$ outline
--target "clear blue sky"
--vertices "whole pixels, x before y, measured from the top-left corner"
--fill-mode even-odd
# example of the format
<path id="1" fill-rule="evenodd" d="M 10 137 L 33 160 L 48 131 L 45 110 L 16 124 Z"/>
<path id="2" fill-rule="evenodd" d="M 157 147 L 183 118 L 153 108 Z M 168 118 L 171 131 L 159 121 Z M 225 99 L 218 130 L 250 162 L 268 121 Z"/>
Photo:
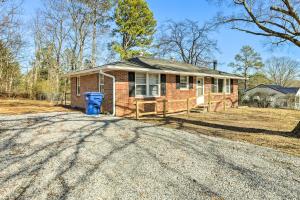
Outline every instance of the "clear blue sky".
<path id="1" fill-rule="evenodd" d="M 271 52 L 270 47 L 265 47 L 265 38 L 235 31 L 227 28 L 221 28 L 214 36 L 217 41 L 218 39 L 218 45 L 220 52 L 217 56 L 220 66 L 219 68 L 226 71 L 232 71 L 227 66 L 229 62 L 233 61 L 234 56 L 239 52 L 240 48 L 244 45 L 251 45 L 255 50 L 261 54 L 264 60 L 272 56 L 289 56 L 299 60 L 300 56 L 300 49 L 291 45 L 284 48 L 273 48 Z M 209 20 L 214 17 L 220 8 L 219 8 L 205 0 L 147 0 L 148 3 L 159 25 L 169 19 L 176 21 L 187 19 L 202 22 Z M 39 8 L 41 5 L 42 0 L 24 0 L 24 12 L 25 16 L 29 21 L 34 16 L 35 10 Z M 227 8 L 226 12 L 231 12 Z"/>

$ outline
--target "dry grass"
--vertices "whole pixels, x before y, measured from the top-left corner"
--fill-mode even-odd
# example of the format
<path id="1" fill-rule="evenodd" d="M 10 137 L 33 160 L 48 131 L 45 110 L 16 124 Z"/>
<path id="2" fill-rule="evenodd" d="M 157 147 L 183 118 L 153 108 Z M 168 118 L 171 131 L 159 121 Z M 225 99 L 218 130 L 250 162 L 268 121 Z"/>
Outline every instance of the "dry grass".
<path id="1" fill-rule="evenodd" d="M 61 106 L 57 106 L 49 102 L 45 101 L 30 100 L 24 99 L 0 99 L 0 114 L 5 114 L 9 115 L 14 114 L 27 114 L 32 113 L 51 112 L 66 112 L 70 111 L 70 110 Z"/>
<path id="2" fill-rule="evenodd" d="M 211 113 L 191 113 L 188 119 L 185 114 L 170 116 L 165 119 L 157 118 L 159 119 L 144 119 L 145 121 L 163 126 L 185 130 L 193 133 L 221 137 L 233 140 L 252 143 L 253 144 L 269 147 L 294 155 L 300 156 L 300 139 L 293 136 L 290 132 L 296 126 L 300 119 L 300 111 L 276 109 L 243 108 L 231 109 L 225 112 Z"/>

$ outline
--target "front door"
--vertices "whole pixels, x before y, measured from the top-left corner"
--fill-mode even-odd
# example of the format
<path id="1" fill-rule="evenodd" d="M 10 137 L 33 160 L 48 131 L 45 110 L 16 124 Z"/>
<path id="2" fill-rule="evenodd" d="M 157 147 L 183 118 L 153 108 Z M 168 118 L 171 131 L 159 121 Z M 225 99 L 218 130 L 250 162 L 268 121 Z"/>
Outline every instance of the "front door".
<path id="1" fill-rule="evenodd" d="M 196 93 L 197 97 L 197 105 L 204 104 L 204 78 L 202 77 L 197 77 L 197 82 L 196 91 L 197 95 Z"/>

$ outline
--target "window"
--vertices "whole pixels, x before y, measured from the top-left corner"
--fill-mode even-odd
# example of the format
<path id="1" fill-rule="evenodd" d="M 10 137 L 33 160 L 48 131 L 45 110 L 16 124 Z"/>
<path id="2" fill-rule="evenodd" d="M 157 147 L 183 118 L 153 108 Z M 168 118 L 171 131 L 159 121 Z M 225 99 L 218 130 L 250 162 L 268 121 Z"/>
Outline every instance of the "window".
<path id="1" fill-rule="evenodd" d="M 225 92 L 228 94 L 232 93 L 231 92 L 231 79 L 226 79 L 226 88 Z"/>
<path id="2" fill-rule="evenodd" d="M 76 80 L 76 95 L 79 96 L 80 96 L 80 77 L 77 77 Z"/>
<path id="3" fill-rule="evenodd" d="M 224 79 L 218 79 L 218 93 L 223 93 L 224 85 Z"/>
<path id="4" fill-rule="evenodd" d="M 158 96 L 159 94 L 159 78 L 157 74 L 149 74 L 149 96 Z"/>
<path id="5" fill-rule="evenodd" d="M 135 92 L 136 96 L 147 96 L 152 97 L 159 96 L 160 86 L 160 78 L 159 74 L 137 73 L 135 75 Z"/>
<path id="6" fill-rule="evenodd" d="M 213 93 L 217 93 L 218 89 L 217 79 L 215 78 L 211 78 L 211 92 Z"/>
<path id="7" fill-rule="evenodd" d="M 99 92 L 104 93 L 104 75 L 103 74 L 99 74 Z"/>
<path id="8" fill-rule="evenodd" d="M 144 96 L 146 95 L 147 81 L 146 74 L 136 73 L 136 82 L 135 80 L 136 84 L 136 96 Z"/>
<path id="9" fill-rule="evenodd" d="M 227 86 L 230 91 L 230 79 L 223 79 L 211 78 L 211 92 L 214 93 L 223 93 L 225 89 L 226 94 L 227 92 L 228 94 L 227 90 Z M 226 87 L 224 87 L 224 84 L 226 84 Z M 229 87 L 228 85 L 229 83 Z"/>
<path id="10" fill-rule="evenodd" d="M 188 76 L 180 76 L 180 89 L 188 89 Z"/>
<path id="11" fill-rule="evenodd" d="M 231 93 L 233 93 L 233 88 L 234 82 L 233 84 L 233 79 L 230 79 L 230 84 L 231 88 L 230 89 Z"/>

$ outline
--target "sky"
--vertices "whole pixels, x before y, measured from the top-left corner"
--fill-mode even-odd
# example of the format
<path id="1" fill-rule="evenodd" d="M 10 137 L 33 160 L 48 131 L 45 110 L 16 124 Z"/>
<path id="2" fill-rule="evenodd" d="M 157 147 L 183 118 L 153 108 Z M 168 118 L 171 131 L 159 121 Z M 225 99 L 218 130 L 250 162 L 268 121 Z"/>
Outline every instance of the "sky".
<path id="1" fill-rule="evenodd" d="M 239 51 L 243 45 L 251 45 L 255 50 L 261 54 L 263 61 L 273 56 L 288 56 L 300 61 L 300 48 L 295 47 L 295 45 L 287 45 L 284 47 L 274 47 L 266 46 L 266 37 L 252 35 L 229 29 L 227 26 L 218 30 L 213 36 L 218 42 L 218 47 L 220 51 L 216 56 L 219 64 L 218 69 L 229 72 L 233 70 L 227 65 L 234 60 L 234 57 Z M 220 8 L 206 0 L 146 0 L 154 14 L 154 16 L 158 23 L 158 27 L 168 20 L 179 21 L 186 19 L 189 19 L 194 21 L 198 21 L 200 24 L 213 18 L 220 9 L 226 12 L 230 12 L 229 8 Z M 35 11 L 42 6 L 42 0 L 24 0 L 24 16 L 29 22 L 33 18 Z M 30 33 L 28 37 L 32 37 Z"/>

